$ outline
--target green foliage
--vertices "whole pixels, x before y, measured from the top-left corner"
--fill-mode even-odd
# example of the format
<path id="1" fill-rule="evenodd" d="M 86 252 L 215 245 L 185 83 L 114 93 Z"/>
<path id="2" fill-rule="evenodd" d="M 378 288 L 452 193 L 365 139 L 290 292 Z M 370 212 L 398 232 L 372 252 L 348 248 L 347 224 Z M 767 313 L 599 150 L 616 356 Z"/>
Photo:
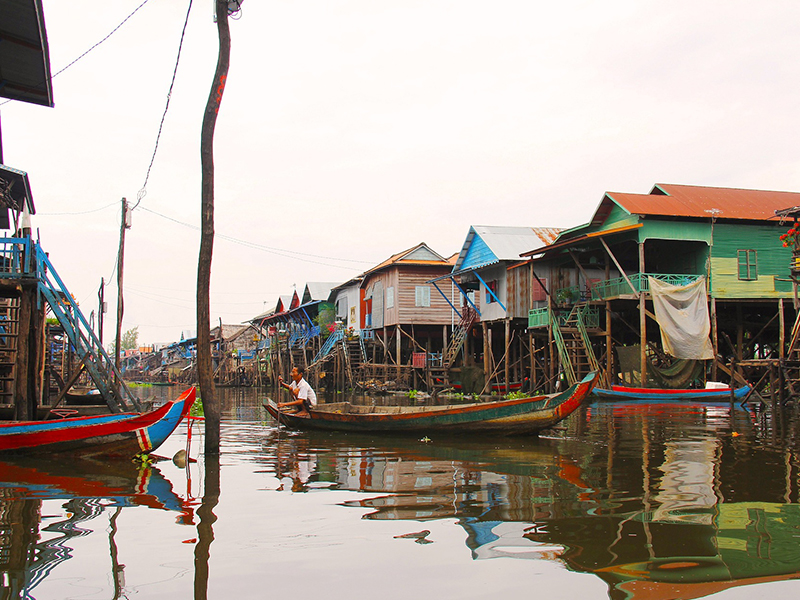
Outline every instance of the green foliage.
<path id="1" fill-rule="evenodd" d="M 518 391 L 514 391 L 506 395 L 507 400 L 508 399 L 517 399 L 526 398 L 530 395 L 526 392 Z"/>
<path id="2" fill-rule="evenodd" d="M 204 417 L 204 411 L 202 402 L 199 399 L 195 401 L 190 410 L 189 415 L 195 417 Z"/>
<path id="3" fill-rule="evenodd" d="M 332 333 L 335 326 L 335 309 L 333 305 L 326 303 L 320 305 L 318 315 L 312 320 L 316 325 L 320 327 L 320 332 L 323 339 L 328 337 Z"/>
<path id="4" fill-rule="evenodd" d="M 121 339 L 120 345 L 122 350 L 134 349 L 138 348 L 138 326 L 128 330 L 122 334 Z"/>
<path id="5" fill-rule="evenodd" d="M 406 395 L 407 395 L 407 397 L 411 399 L 415 399 L 418 393 L 419 393 L 418 390 L 412 389 L 414 390 L 409 390 Z"/>
<path id="6" fill-rule="evenodd" d="M 138 348 L 138 326 L 124 332 L 121 337 L 120 346 L 122 350 L 134 349 Z M 107 348 L 108 355 L 114 355 L 116 346 L 115 341 L 112 341 Z"/>

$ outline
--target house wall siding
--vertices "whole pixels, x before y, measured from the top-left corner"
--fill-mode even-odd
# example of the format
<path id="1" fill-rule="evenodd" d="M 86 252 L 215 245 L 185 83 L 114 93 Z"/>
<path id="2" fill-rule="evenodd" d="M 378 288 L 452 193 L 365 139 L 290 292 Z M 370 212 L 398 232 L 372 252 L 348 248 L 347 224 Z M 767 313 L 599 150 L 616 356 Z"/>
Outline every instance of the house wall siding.
<path id="1" fill-rule="evenodd" d="M 714 240 L 711 263 L 712 285 L 712 295 L 717 298 L 787 298 L 792 296 L 792 288 L 789 279 L 790 274 L 791 248 L 784 248 L 779 238 L 786 228 L 777 225 L 734 225 L 717 223 L 714 229 Z M 751 281 L 745 281 L 738 278 L 738 250 L 756 250 L 758 279 Z"/>
<path id="2" fill-rule="evenodd" d="M 416 269 L 406 268 L 396 276 L 398 282 L 395 293 L 396 314 L 393 321 L 386 324 L 449 325 L 452 321 L 452 310 L 447 302 L 432 285 L 427 283 L 431 279 L 437 276 L 446 274 L 450 269 L 442 269 L 438 271 L 430 269 Z M 416 286 L 422 286 L 429 289 L 430 307 L 416 307 Z"/>

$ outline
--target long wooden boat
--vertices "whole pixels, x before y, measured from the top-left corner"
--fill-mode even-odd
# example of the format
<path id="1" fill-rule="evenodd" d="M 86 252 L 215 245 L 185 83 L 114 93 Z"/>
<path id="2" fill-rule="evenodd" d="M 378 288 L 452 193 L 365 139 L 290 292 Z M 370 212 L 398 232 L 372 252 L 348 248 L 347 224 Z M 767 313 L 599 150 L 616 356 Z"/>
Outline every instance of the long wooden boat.
<path id="1" fill-rule="evenodd" d="M 562 393 L 517 399 L 510 399 L 477 403 L 419 407 L 397 406 L 366 406 L 354 405 L 348 402 L 317 405 L 308 416 L 300 416 L 280 411 L 274 401 L 269 400 L 264 405 L 268 412 L 281 423 L 300 429 L 318 429 L 357 432 L 374 432 L 428 434 L 436 432 L 455 433 L 489 432 L 502 435 L 534 434 L 563 420 L 578 408 L 591 391 L 597 380 L 598 374 L 592 373 Z"/>
<path id="2" fill-rule="evenodd" d="M 607 399 L 630 400 L 658 401 L 671 400 L 683 400 L 729 402 L 731 398 L 731 387 L 708 389 L 680 389 L 646 388 L 612 385 L 611 389 L 595 388 L 594 392 L 597 396 Z M 751 386 L 747 385 L 733 390 L 733 396 L 735 401 L 743 400 L 751 390 Z"/>
<path id="3" fill-rule="evenodd" d="M 77 417 L 43 421 L 11 422 L 0 424 L 0 453 L 34 454 L 49 453 L 75 453 L 88 456 L 95 455 L 115 456 L 131 458 L 140 453 L 148 453 L 159 447 L 172 433 L 191 408 L 196 396 L 195 388 L 190 388 L 177 398 L 152 411 L 144 413 L 125 413 L 106 415 Z"/>

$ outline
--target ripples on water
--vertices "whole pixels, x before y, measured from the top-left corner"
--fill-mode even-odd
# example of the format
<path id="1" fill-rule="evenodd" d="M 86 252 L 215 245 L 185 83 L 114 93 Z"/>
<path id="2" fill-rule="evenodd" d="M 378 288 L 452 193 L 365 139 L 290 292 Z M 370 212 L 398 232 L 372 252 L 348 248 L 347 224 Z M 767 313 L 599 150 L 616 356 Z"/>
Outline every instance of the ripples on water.
<path id="1" fill-rule="evenodd" d="M 147 469 L 130 464 L 14 460 L 0 463 L 0 568 L 4 598 L 192 598 L 258 598 L 286 593 L 301 598 L 473 598 L 489 596 L 567 598 L 742 598 L 765 592 L 776 598 L 797 597 L 800 587 L 800 508 L 797 411 L 792 407 L 777 420 L 768 413 L 720 405 L 591 404 L 541 439 L 435 438 L 430 441 L 317 432 L 300 433 L 277 427 L 261 408 L 261 396 L 253 390 L 221 390 L 225 406 L 219 470 L 199 456 L 202 435 L 193 429 L 191 455 L 200 460 L 183 470 L 167 459 Z M 168 458 L 188 443 L 184 424 L 159 452 Z"/>

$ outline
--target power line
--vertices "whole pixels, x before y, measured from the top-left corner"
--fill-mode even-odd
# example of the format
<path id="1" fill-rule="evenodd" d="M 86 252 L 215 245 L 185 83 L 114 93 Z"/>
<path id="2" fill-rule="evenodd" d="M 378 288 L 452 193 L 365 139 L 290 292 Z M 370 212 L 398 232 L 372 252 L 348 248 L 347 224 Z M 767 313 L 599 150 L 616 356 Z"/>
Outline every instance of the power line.
<path id="1" fill-rule="evenodd" d="M 89 214 L 91 213 L 98 212 L 107 208 L 118 205 L 118 202 L 114 202 L 107 205 L 103 206 L 99 208 L 82 211 L 72 212 L 37 212 L 37 216 L 68 216 Z"/>
<path id="2" fill-rule="evenodd" d="M 329 266 L 336 268 L 349 268 L 349 267 L 311 260 L 311 258 L 328 259 L 332 259 L 336 261 L 363 264 L 373 264 L 371 261 L 337 258 L 306 253 L 266 246 L 243 240 L 222 234 L 216 234 L 216 237 L 254 249 L 260 250 L 288 258 L 294 258 L 308 262 Z M 157 212 L 151 209 L 144 207 L 140 209 L 193 230 L 200 231 L 200 227 L 179 220 Z"/>
<path id="3" fill-rule="evenodd" d="M 146 173 L 145 180 L 141 188 L 137 194 L 137 200 L 131 210 L 135 210 L 139 205 L 146 194 L 146 186 L 155 160 L 164 123 L 168 110 L 180 60 L 185 35 L 192 6 L 193 0 L 189 0 L 189 3 L 180 39 L 178 51 L 170 85 L 168 90 L 166 103 L 159 126 L 153 153 Z"/>
<path id="4" fill-rule="evenodd" d="M 145 0 L 139 5 L 133 11 L 109 33 L 103 38 L 64 67 L 54 74 L 49 77 L 49 81 L 51 81 L 57 76 L 65 71 L 75 64 L 111 37 L 115 33 L 146 4 L 150 0 Z M 9 99 L 4 102 L 0 103 L 1 106 L 11 101 L 11 99 Z M 44 84 L 46 80 L 39 83 L 39 85 Z"/>

